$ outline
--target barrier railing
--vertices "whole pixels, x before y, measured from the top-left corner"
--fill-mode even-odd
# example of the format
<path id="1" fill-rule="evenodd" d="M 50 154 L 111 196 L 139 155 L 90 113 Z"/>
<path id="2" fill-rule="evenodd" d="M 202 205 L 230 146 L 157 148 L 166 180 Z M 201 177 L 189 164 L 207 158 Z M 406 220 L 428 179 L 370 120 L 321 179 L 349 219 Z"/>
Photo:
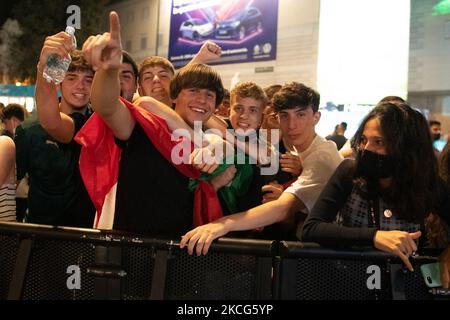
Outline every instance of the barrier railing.
<path id="1" fill-rule="evenodd" d="M 73 299 L 77 300 L 100 299 L 246 300 L 272 299 L 293 300 L 313 299 L 352 300 L 433 299 L 420 274 L 420 264 L 437 260 L 432 256 L 423 256 L 413 259 L 414 272 L 406 271 L 401 261 L 396 257 L 379 251 L 369 250 L 337 250 L 322 248 L 314 244 L 293 242 L 222 238 L 212 244 L 210 251 L 206 256 L 189 256 L 185 250 L 180 250 L 176 241 L 120 233 L 102 232 L 97 230 L 55 227 L 17 223 L 0 223 L 0 299 Z"/>
<path id="2" fill-rule="evenodd" d="M 0 299 L 254 299 L 272 299 L 272 258 L 275 254 L 273 241 L 222 239 L 213 244 L 208 255 L 199 257 L 190 256 L 173 241 L 116 233 L 105 233 L 97 230 L 66 228 L 14 223 L 0 223 Z"/>
<path id="3" fill-rule="evenodd" d="M 420 263 L 433 262 L 437 259 L 430 256 L 423 256 L 411 259 L 415 272 L 410 272 L 405 269 L 401 260 L 395 256 L 379 251 L 359 249 L 355 250 L 340 250 L 326 249 L 313 244 L 294 242 L 281 242 L 280 249 L 282 257 L 280 277 L 280 299 L 287 299 L 356 300 L 403 300 L 407 299 L 416 300 L 430 299 L 431 297 L 420 273 Z"/>

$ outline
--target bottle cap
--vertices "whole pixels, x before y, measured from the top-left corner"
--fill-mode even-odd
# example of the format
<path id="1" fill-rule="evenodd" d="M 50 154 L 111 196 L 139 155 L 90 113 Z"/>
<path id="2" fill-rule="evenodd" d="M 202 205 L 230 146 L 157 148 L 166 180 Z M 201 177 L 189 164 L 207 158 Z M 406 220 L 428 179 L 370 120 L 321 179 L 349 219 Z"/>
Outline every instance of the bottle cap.
<path id="1" fill-rule="evenodd" d="M 75 28 L 72 26 L 67 26 L 65 30 L 65 32 L 69 34 L 70 36 L 71 34 L 72 40 L 73 49 L 76 49 L 77 48 L 77 44 L 76 39 L 74 33 L 75 35 Z"/>
<path id="2" fill-rule="evenodd" d="M 73 36 L 75 33 L 75 28 L 72 26 L 67 26 L 65 30 L 65 32 Z"/>

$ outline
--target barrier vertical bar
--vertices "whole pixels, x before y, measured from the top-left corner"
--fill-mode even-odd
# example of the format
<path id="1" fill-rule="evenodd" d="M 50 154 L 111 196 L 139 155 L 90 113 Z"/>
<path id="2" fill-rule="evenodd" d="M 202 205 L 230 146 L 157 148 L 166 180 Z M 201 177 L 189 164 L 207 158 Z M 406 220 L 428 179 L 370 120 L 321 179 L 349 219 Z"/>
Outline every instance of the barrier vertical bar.
<path id="1" fill-rule="evenodd" d="M 158 250 L 156 253 L 155 265 L 153 273 L 152 284 L 151 294 L 150 299 L 153 300 L 160 300 L 164 299 L 164 294 L 166 278 L 167 269 L 168 251 L 164 250 Z"/>
<path id="2" fill-rule="evenodd" d="M 14 269 L 8 292 L 7 300 L 17 300 L 21 299 L 26 274 L 32 249 L 33 241 L 32 239 L 25 239 L 21 241 L 18 251 Z"/>

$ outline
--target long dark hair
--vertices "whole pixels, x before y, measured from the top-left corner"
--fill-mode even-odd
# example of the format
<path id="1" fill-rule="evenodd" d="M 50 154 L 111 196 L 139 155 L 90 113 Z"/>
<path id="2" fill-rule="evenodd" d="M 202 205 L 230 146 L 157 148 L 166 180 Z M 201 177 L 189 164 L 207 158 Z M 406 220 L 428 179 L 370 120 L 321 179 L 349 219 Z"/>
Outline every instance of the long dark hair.
<path id="1" fill-rule="evenodd" d="M 450 142 L 448 142 L 443 149 L 439 157 L 439 164 L 440 174 L 441 178 L 445 181 L 448 187 L 450 188 Z"/>
<path id="2" fill-rule="evenodd" d="M 437 160 L 434 154 L 427 122 L 423 115 L 406 104 L 385 102 L 380 102 L 365 118 L 358 129 L 352 140 L 352 148 L 357 152 L 360 146 L 365 125 L 369 120 L 378 119 L 385 142 L 388 155 L 394 160 L 394 172 L 392 176 L 392 182 L 388 190 L 384 190 L 383 196 L 396 208 L 398 218 L 417 223 L 422 222 L 428 213 L 435 211 L 439 197 Z M 358 177 L 356 170 L 355 179 L 364 179 L 364 177 Z M 360 158 L 357 156 L 357 163 Z"/>
<path id="3" fill-rule="evenodd" d="M 442 248 L 446 247 L 450 240 L 450 228 L 448 224 L 436 214 L 431 214 L 425 221 L 425 225 L 428 229 L 427 236 L 428 241 L 431 246 L 436 247 Z M 439 156 L 439 170 L 440 176 L 446 185 L 448 189 L 446 190 L 450 190 L 450 142 L 448 142 L 442 151 Z"/>

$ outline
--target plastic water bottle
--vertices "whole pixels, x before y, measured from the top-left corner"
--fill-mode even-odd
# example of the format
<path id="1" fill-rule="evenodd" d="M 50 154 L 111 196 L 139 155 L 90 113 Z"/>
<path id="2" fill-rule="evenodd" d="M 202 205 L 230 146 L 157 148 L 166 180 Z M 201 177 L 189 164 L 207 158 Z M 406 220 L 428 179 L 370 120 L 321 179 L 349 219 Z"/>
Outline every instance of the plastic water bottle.
<path id="1" fill-rule="evenodd" d="M 69 53 L 64 59 L 55 54 L 48 56 L 47 64 L 43 72 L 43 77 L 49 82 L 53 82 L 57 84 L 61 83 L 64 79 L 66 73 L 72 60 Z M 74 50 L 77 46 L 75 35 L 75 28 L 71 26 L 66 26 L 65 32 L 71 35 L 73 47 Z"/>

